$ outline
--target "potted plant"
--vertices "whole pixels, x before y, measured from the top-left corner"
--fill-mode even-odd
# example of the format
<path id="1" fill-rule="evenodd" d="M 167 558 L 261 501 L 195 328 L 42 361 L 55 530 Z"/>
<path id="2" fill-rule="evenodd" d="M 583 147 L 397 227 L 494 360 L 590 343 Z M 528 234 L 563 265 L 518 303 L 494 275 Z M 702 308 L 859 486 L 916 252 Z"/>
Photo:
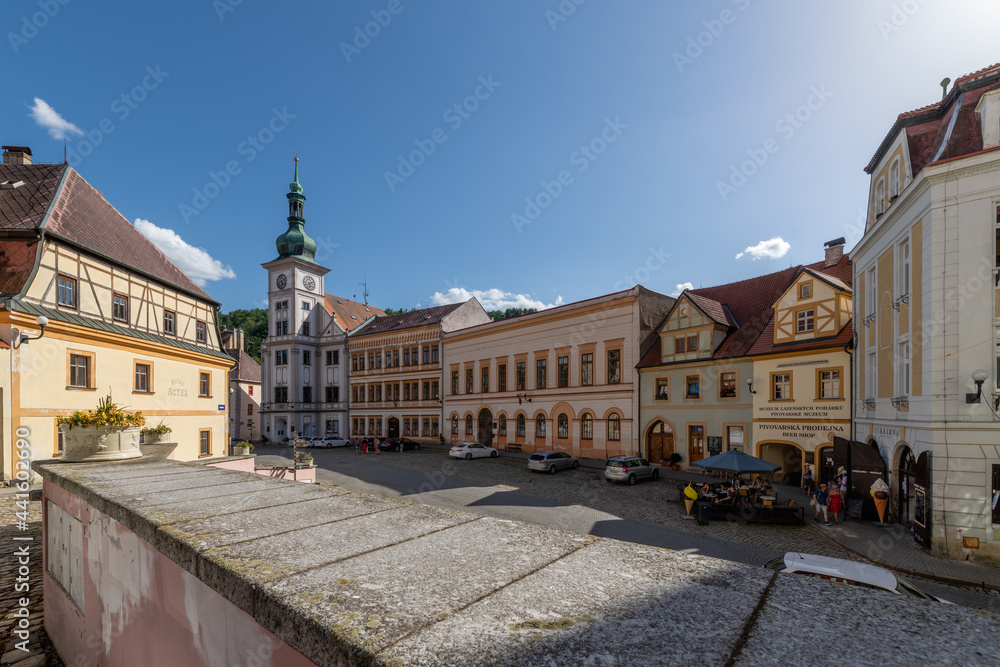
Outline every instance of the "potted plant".
<path id="1" fill-rule="evenodd" d="M 679 464 L 683 457 L 677 452 L 670 453 L 669 461 L 671 466 L 674 471 L 679 471 Z"/>
<path id="2" fill-rule="evenodd" d="M 234 444 L 234 455 L 249 455 L 254 448 L 253 444 L 247 441 L 242 441 Z"/>
<path id="3" fill-rule="evenodd" d="M 143 454 L 139 447 L 140 428 L 145 424 L 145 419 L 140 412 L 128 412 L 114 403 L 110 393 L 105 398 L 99 399 L 97 410 L 77 411 L 66 417 L 59 417 L 57 421 L 59 430 L 64 434 L 64 450 L 61 460 L 65 462 L 98 461 L 120 460 L 141 457 Z"/>
<path id="4" fill-rule="evenodd" d="M 141 433 L 143 437 L 143 444 L 154 444 L 168 441 L 171 433 L 171 428 L 161 422 L 161 423 L 154 427 L 148 427 L 142 428 Z"/>
<path id="5" fill-rule="evenodd" d="M 310 467 L 313 466 L 313 457 L 311 453 L 306 453 L 303 457 L 303 461 L 305 462 L 306 466 Z"/>

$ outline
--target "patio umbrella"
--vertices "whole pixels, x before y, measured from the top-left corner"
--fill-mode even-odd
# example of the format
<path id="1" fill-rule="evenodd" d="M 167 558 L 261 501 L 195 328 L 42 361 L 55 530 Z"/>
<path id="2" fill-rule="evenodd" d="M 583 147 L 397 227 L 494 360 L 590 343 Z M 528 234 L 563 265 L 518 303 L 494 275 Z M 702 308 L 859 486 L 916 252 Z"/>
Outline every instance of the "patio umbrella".
<path id="1" fill-rule="evenodd" d="M 728 451 L 690 464 L 708 470 L 735 473 L 752 473 L 765 474 L 774 472 L 781 469 L 781 465 L 775 464 L 750 455 L 740 451 Z"/>

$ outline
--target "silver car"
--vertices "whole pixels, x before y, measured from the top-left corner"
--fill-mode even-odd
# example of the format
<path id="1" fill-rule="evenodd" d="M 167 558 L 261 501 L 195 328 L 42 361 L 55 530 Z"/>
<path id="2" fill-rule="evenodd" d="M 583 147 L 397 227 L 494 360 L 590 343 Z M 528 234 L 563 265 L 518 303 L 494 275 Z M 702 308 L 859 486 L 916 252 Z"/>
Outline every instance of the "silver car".
<path id="1" fill-rule="evenodd" d="M 528 469 L 553 474 L 559 470 L 579 467 L 579 461 L 574 457 L 564 452 L 554 451 L 544 451 L 531 454 L 527 465 Z"/>
<path id="2" fill-rule="evenodd" d="M 659 468 L 651 464 L 643 458 L 635 456 L 619 456 L 607 459 L 604 477 L 609 483 L 616 481 L 626 482 L 630 485 L 634 485 L 638 479 L 646 479 L 657 480 L 659 476 Z"/>

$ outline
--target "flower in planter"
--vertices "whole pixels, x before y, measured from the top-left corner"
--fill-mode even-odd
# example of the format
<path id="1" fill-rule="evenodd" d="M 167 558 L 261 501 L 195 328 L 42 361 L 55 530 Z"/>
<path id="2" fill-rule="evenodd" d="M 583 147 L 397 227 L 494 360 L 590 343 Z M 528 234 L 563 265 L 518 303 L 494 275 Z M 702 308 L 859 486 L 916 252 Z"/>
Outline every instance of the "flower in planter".
<path id="1" fill-rule="evenodd" d="M 59 417 L 57 421 L 58 425 L 66 425 L 71 429 L 75 427 L 109 427 L 126 428 L 139 427 L 145 425 L 145 419 L 140 412 L 128 412 L 123 409 L 113 402 L 110 392 L 105 398 L 99 400 L 97 410 L 77 411 L 66 417 Z"/>
<path id="2" fill-rule="evenodd" d="M 254 445 L 248 441 L 241 441 L 234 446 L 237 448 L 244 448 L 248 451 L 253 451 Z"/>
<path id="3" fill-rule="evenodd" d="M 143 428 L 141 432 L 144 436 L 155 435 L 162 435 L 170 432 L 173 430 L 168 426 L 166 425 L 161 422 L 161 423 L 154 427 L 149 427 Z"/>

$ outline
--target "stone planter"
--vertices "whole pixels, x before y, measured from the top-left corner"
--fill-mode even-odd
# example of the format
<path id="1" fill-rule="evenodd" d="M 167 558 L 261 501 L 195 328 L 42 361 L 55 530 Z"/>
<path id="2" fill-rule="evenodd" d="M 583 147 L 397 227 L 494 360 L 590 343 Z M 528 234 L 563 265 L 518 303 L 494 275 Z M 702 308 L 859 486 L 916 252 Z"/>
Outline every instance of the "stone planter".
<path id="1" fill-rule="evenodd" d="M 80 462 L 121 460 L 141 457 L 143 454 L 139 447 L 140 427 L 123 428 L 117 427 L 79 427 L 69 428 L 62 424 L 59 428 L 64 434 L 64 452 L 61 458 L 62 462 Z"/>
<path id="2" fill-rule="evenodd" d="M 140 444 L 140 450 L 143 456 L 154 458 L 168 459 L 179 443 L 174 442 L 147 442 Z"/>
<path id="3" fill-rule="evenodd" d="M 239 456 L 240 455 L 249 455 L 251 450 L 247 447 L 234 446 L 233 449 L 233 455 Z"/>

